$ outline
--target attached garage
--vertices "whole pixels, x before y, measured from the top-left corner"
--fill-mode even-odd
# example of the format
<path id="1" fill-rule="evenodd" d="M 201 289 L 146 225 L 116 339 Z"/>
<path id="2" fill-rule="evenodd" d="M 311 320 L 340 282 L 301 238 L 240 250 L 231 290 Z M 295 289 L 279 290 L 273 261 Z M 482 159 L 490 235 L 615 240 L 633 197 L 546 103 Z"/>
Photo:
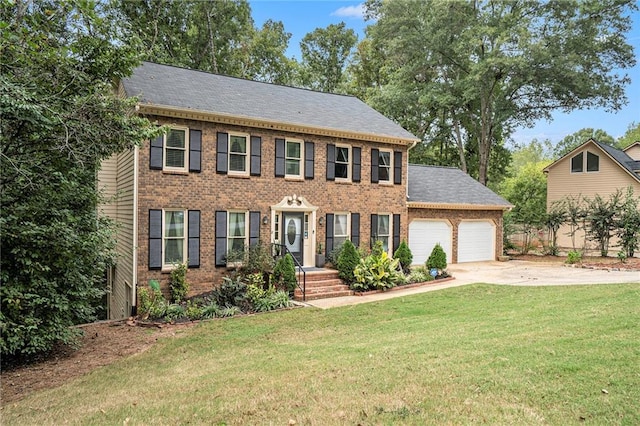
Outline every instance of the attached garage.
<path id="1" fill-rule="evenodd" d="M 495 248 L 496 226 L 490 221 L 461 221 L 458 226 L 458 250 L 457 259 L 458 263 L 495 260 Z"/>
<path id="2" fill-rule="evenodd" d="M 496 260 L 502 254 L 503 214 L 513 206 L 501 197 L 459 169 L 453 168 L 410 164 L 408 168 L 408 243 L 414 257 L 413 264 L 423 264 L 430 254 L 436 242 L 440 242 L 447 255 L 447 262 L 452 263 Z"/>
<path id="3" fill-rule="evenodd" d="M 434 246 L 439 243 L 447 255 L 447 259 L 452 259 L 452 226 L 448 221 L 442 220 L 433 220 L 415 219 L 409 225 L 409 247 L 412 253 L 414 264 L 423 264 L 429 257 Z"/>

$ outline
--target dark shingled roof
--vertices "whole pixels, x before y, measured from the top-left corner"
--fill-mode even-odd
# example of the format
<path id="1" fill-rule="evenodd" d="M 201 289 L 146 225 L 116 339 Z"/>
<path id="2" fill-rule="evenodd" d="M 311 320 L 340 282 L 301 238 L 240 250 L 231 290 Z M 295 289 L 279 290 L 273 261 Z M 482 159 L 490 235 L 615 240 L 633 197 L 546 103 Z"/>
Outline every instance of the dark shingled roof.
<path id="1" fill-rule="evenodd" d="M 247 80 L 148 62 L 144 62 L 141 66 L 134 70 L 132 76 L 122 80 L 127 96 L 139 96 L 141 104 L 173 107 L 278 123 L 311 127 L 379 136 L 410 141 L 419 140 L 414 135 L 355 97 L 318 92 L 309 90 Z"/>
<path id="2" fill-rule="evenodd" d="M 639 182 L 640 180 L 640 176 L 634 172 L 640 169 L 640 162 L 636 161 L 632 158 L 625 152 L 617 149 L 606 144 L 591 139 L 595 144 L 599 146 L 602 150 L 606 152 L 617 162 L 624 168 L 630 172 Z"/>
<path id="3" fill-rule="evenodd" d="M 510 203 L 468 175 L 458 168 L 409 164 L 408 172 L 408 202 L 450 204 L 460 204 L 490 206 L 496 206 L 506 208 L 513 207 Z"/>

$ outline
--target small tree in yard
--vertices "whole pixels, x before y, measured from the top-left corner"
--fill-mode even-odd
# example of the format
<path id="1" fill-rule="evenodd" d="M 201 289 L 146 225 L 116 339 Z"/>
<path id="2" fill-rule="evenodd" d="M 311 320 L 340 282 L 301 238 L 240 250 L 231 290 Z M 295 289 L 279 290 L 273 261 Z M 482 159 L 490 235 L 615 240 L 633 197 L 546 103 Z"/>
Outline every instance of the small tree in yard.
<path id="1" fill-rule="evenodd" d="M 640 244 L 640 214 L 638 197 L 634 196 L 633 188 L 628 187 L 626 198 L 622 204 L 617 222 L 617 226 L 616 235 L 620 241 L 619 246 L 624 252 L 627 258 L 634 256 L 636 250 Z"/>
<path id="2" fill-rule="evenodd" d="M 189 285 L 186 279 L 187 267 L 187 263 L 185 262 L 183 263 L 177 264 L 170 274 L 169 288 L 170 292 L 171 300 L 174 303 L 179 303 L 185 299 L 188 293 L 189 289 Z"/>
<path id="3" fill-rule="evenodd" d="M 339 277 L 348 284 L 355 282 L 354 270 L 360 261 L 360 256 L 354 244 L 350 240 L 346 240 L 343 244 L 337 261 L 337 268 L 339 272 Z"/>
<path id="4" fill-rule="evenodd" d="M 613 194 L 606 200 L 597 194 L 593 199 L 587 201 L 587 206 L 585 218 L 587 237 L 598 244 L 601 256 L 605 258 L 608 254 L 609 243 L 611 236 L 613 236 L 617 226 L 616 214 L 620 208 L 620 200 L 621 194 L 619 190 Z"/>
<path id="5" fill-rule="evenodd" d="M 399 260 L 400 263 L 404 273 L 410 273 L 410 267 L 413 261 L 413 256 L 411 251 L 407 243 L 403 240 L 398 247 L 394 254 L 394 258 Z"/>
<path id="6" fill-rule="evenodd" d="M 447 267 L 447 263 L 446 254 L 441 246 L 438 242 L 434 247 L 429 257 L 426 262 L 426 266 L 429 270 L 434 268 L 442 272 Z"/>
<path id="7" fill-rule="evenodd" d="M 276 284 L 285 289 L 290 293 L 294 291 L 297 284 L 294 261 L 290 253 L 287 253 L 286 255 L 277 260 L 273 273 L 273 278 Z"/>
<path id="8" fill-rule="evenodd" d="M 567 221 L 567 214 L 564 201 L 553 202 L 550 212 L 546 214 L 544 222 L 549 234 L 549 247 L 547 247 L 547 253 L 554 256 L 558 256 L 558 247 L 557 242 L 558 232 L 561 225 Z"/>

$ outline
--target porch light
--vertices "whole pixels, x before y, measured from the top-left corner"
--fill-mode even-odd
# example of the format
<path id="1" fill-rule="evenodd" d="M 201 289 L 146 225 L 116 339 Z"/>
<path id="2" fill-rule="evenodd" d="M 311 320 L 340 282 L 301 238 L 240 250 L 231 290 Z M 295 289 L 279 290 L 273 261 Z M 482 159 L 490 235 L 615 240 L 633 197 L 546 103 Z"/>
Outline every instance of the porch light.
<path id="1" fill-rule="evenodd" d="M 267 215 L 265 215 L 264 217 L 263 215 L 262 221 L 263 225 L 267 225 L 269 220 Z"/>
<path id="2" fill-rule="evenodd" d="M 318 224 L 321 226 L 323 226 L 324 222 L 324 217 L 321 216 L 318 220 Z"/>

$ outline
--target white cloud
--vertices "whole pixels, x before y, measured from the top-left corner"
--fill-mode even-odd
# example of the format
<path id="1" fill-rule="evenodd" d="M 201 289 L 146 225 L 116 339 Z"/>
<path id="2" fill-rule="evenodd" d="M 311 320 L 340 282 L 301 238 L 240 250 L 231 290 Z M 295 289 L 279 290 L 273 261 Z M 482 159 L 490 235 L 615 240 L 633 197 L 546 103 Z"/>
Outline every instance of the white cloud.
<path id="1" fill-rule="evenodd" d="M 360 2 L 360 4 L 352 6 L 341 7 L 335 11 L 331 13 L 331 16 L 335 16 L 349 18 L 353 18 L 364 19 L 364 4 Z"/>

